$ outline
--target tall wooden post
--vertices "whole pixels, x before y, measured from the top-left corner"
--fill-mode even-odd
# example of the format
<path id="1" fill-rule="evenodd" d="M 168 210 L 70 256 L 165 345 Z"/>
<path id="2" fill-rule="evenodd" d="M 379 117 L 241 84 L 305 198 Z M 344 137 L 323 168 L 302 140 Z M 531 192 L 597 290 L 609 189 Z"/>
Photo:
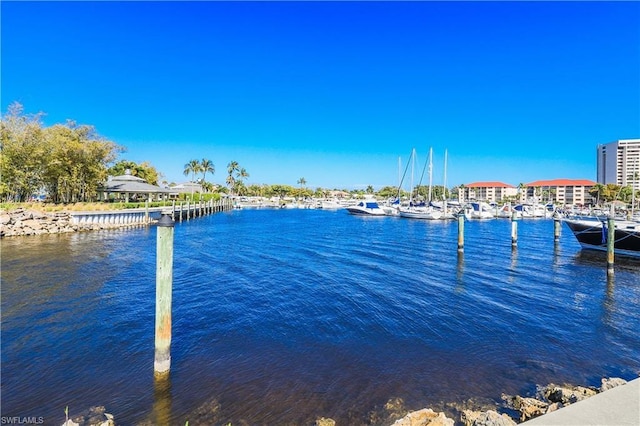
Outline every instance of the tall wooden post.
<path id="1" fill-rule="evenodd" d="M 155 330 L 155 352 L 154 371 L 156 375 L 168 374 L 170 367 L 171 328 L 172 320 L 171 314 L 172 300 L 173 251 L 174 227 L 174 221 L 168 214 L 163 213 L 161 218 L 158 222 L 157 229 L 157 251 L 156 274 L 156 307 Z"/>
<path id="2" fill-rule="evenodd" d="M 464 250 L 464 222 L 465 218 L 463 213 L 461 212 L 458 216 L 458 247 L 457 249 L 458 253 L 462 253 Z"/>
<path id="3" fill-rule="evenodd" d="M 609 273 L 613 272 L 614 268 L 614 259 L 615 237 L 615 220 L 613 216 L 609 216 L 607 220 L 608 233 L 607 234 L 607 269 Z"/>
<path id="4" fill-rule="evenodd" d="M 561 225 L 560 218 L 556 215 L 554 215 L 554 242 L 559 242 L 560 236 Z"/>
<path id="5" fill-rule="evenodd" d="M 511 243 L 512 247 L 516 247 L 517 246 L 518 234 L 518 220 L 517 213 L 515 210 L 512 214 L 511 227 Z"/>

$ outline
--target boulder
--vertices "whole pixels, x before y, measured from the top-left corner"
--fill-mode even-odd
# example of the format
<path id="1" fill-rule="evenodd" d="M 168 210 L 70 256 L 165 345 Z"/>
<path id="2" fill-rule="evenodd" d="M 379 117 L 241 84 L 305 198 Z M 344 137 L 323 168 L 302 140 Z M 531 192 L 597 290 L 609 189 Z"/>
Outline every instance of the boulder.
<path id="1" fill-rule="evenodd" d="M 513 426 L 518 424 L 506 414 L 500 414 L 493 410 L 484 411 L 484 412 L 468 410 L 464 410 L 461 416 L 461 419 L 465 426 Z"/>
<path id="2" fill-rule="evenodd" d="M 626 384 L 627 382 L 626 380 L 619 378 L 602 378 L 601 381 L 600 393 L 618 386 Z"/>
<path id="3" fill-rule="evenodd" d="M 542 389 L 545 398 L 551 402 L 558 402 L 565 405 L 574 403 L 588 398 L 598 393 L 595 388 L 590 388 L 579 386 L 559 386 L 551 384 Z"/>
<path id="4" fill-rule="evenodd" d="M 525 421 L 543 414 L 547 411 L 548 403 L 538 400 L 534 398 L 529 398 L 525 397 L 515 396 L 512 402 L 514 408 L 520 412 L 520 420 Z"/>
<path id="5" fill-rule="evenodd" d="M 454 420 L 447 418 L 444 413 L 441 412 L 437 413 L 430 409 L 424 409 L 411 412 L 404 417 L 394 422 L 392 426 L 454 426 Z"/>

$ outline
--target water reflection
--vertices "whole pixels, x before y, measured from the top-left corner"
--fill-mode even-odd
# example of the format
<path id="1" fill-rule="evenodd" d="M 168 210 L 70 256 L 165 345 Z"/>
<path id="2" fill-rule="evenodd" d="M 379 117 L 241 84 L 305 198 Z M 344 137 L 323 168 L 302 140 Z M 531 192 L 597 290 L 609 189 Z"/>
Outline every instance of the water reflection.
<path id="1" fill-rule="evenodd" d="M 456 279 L 457 283 L 456 290 L 458 292 L 464 291 L 464 253 L 459 251 L 457 253 L 457 258 Z"/>
<path id="2" fill-rule="evenodd" d="M 172 414 L 171 380 L 168 373 L 163 375 L 155 375 L 154 380 L 154 397 L 152 421 L 153 425 L 163 426 L 171 424 Z"/>

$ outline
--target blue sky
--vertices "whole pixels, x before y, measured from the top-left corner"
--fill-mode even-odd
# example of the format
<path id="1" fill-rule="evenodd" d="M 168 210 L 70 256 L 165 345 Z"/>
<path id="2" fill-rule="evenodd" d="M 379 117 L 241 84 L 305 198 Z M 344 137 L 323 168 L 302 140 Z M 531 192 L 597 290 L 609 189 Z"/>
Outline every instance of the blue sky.
<path id="1" fill-rule="evenodd" d="M 500 181 L 514 185 L 541 179 L 567 178 L 595 180 L 596 145 L 614 140 L 640 137 L 640 2 L 266 2 L 1 2 L 1 99 L 2 113 L 12 101 L 21 102 L 28 113 L 44 112 L 47 126 L 70 119 L 93 126 L 102 135 L 127 148 L 121 158 L 152 163 L 169 182 L 185 182 L 184 166 L 190 159 L 211 159 L 218 170 L 209 180 L 224 184 L 227 164 L 234 159 L 250 174 L 247 184 L 296 184 L 303 176 L 309 187 L 354 189 L 398 184 L 399 158 L 403 169 L 415 147 L 420 171 L 431 146 L 434 151 L 434 184 L 443 184 L 443 152 L 448 149 L 447 186 L 478 181 Z"/>

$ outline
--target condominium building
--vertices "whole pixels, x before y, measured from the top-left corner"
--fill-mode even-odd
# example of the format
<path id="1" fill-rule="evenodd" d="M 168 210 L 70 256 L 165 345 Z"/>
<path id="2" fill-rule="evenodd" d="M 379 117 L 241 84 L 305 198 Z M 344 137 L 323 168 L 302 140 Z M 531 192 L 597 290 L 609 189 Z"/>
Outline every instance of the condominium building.
<path id="1" fill-rule="evenodd" d="M 614 184 L 622 186 L 630 186 L 635 190 L 640 190 L 640 139 L 625 139 L 603 144 L 597 146 L 597 182 L 601 184 Z"/>
<path id="2" fill-rule="evenodd" d="M 549 202 L 559 205 L 578 205 L 593 204 L 594 200 L 589 191 L 597 183 L 590 180 L 582 179 L 555 179 L 551 180 L 540 180 L 525 184 L 526 190 L 523 194 L 522 202 L 529 202 L 533 200 L 546 203 Z"/>
<path id="3" fill-rule="evenodd" d="M 518 191 L 517 187 L 500 182 L 474 182 L 462 186 L 458 188 L 458 198 L 461 200 L 481 200 L 489 202 L 500 202 L 509 197 L 513 197 L 517 195 Z"/>

